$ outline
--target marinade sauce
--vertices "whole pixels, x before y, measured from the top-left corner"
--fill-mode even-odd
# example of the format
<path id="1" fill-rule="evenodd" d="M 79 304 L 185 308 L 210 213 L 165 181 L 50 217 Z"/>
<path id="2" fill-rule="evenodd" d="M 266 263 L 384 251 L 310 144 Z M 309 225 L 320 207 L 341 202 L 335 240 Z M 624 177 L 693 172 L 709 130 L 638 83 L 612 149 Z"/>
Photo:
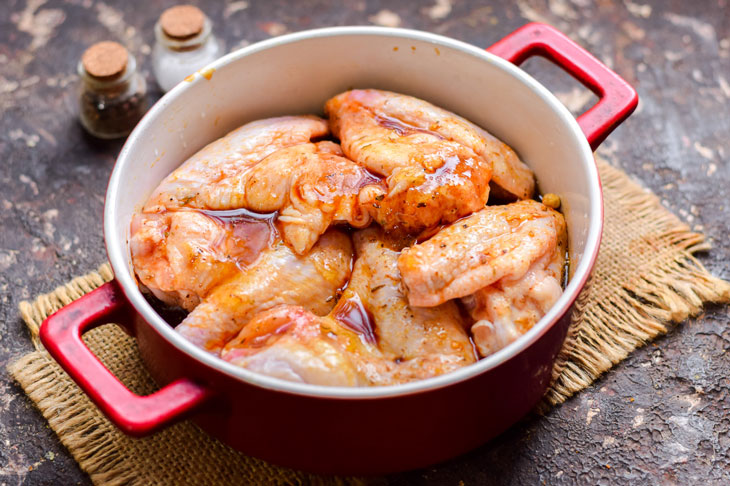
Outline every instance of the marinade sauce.
<path id="1" fill-rule="evenodd" d="M 332 317 L 345 327 L 360 335 L 368 343 L 375 345 L 377 341 L 374 328 L 374 318 L 364 305 L 357 293 L 348 291 L 338 303 L 332 313 Z"/>
<path id="2" fill-rule="evenodd" d="M 415 133 L 423 133 L 435 136 L 439 139 L 445 139 L 442 135 L 437 132 L 410 124 L 397 118 L 382 114 L 377 114 L 375 117 L 375 121 L 382 127 L 393 130 L 400 136 L 406 136 Z"/>
<path id="3" fill-rule="evenodd" d="M 231 238 L 223 238 L 213 243 L 213 246 L 225 247 L 230 258 L 234 260 L 239 268 L 245 267 L 257 259 L 262 250 L 272 246 L 277 238 L 277 231 L 274 224 L 277 213 L 256 213 L 245 209 L 223 210 L 214 210 L 198 209 L 197 211 L 219 223 L 225 227 Z"/>
<path id="4" fill-rule="evenodd" d="M 242 208 L 238 209 L 226 210 L 218 210 L 198 209 L 199 212 L 219 221 L 225 223 L 247 222 L 252 223 L 260 223 L 264 222 L 273 228 L 273 222 L 277 215 L 277 212 L 267 213 L 258 213 Z"/>

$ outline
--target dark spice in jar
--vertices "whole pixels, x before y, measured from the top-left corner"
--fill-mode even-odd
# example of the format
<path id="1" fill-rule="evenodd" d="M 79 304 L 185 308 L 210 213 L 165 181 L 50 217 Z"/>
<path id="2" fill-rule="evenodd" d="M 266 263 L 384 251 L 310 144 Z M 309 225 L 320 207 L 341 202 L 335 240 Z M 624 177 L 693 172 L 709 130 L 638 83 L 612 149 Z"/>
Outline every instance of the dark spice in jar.
<path id="1" fill-rule="evenodd" d="M 79 100 L 80 108 L 80 120 L 85 129 L 94 136 L 107 139 L 123 137 L 128 135 L 141 118 L 147 109 L 146 90 L 146 83 L 136 70 L 136 59 L 121 45 L 115 42 L 106 41 L 92 45 L 83 55 L 78 67 L 81 84 Z"/>

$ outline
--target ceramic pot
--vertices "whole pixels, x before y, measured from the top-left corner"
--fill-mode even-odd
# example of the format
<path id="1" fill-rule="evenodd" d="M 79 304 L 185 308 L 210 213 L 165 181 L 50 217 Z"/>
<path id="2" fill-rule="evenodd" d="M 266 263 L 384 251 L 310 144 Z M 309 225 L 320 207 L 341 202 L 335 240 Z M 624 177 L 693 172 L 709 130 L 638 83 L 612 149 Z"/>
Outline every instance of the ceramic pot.
<path id="1" fill-rule="evenodd" d="M 263 41 L 227 55 L 170 91 L 151 109 L 128 138 L 111 176 L 106 197 L 104 229 L 108 254 L 116 279 L 50 316 L 41 328 L 41 339 L 50 353 L 98 406 L 124 432 L 141 437 L 184 417 L 194 420 L 205 431 L 242 452 L 278 464 L 318 472 L 355 474 L 392 472 L 426 466 L 466 452 L 509 428 L 539 401 L 550 382 L 554 361 L 565 337 L 576 299 L 588 280 L 597 256 L 602 231 L 602 194 L 592 150 L 637 106 L 637 94 L 628 84 L 567 37 L 545 24 L 529 24 L 485 50 L 446 37 L 410 30 L 373 27 L 339 27 L 300 32 Z M 192 345 L 167 324 L 143 297 L 133 273 L 129 245 L 130 220 L 161 180 L 199 148 L 243 123 L 257 119 L 288 114 L 321 113 L 327 98 L 353 87 L 386 89 L 419 97 L 458 114 L 483 127 L 514 148 L 534 171 L 542 191 L 560 194 L 569 234 L 571 277 L 563 295 L 539 323 L 513 343 L 477 363 L 442 376 L 396 386 L 353 388 L 316 386 L 283 381 L 231 365 Z M 143 361 L 162 388 L 151 396 L 138 397 L 117 380 L 84 345 L 80 334 L 104 322 L 117 322 L 136 338 Z M 534 54 L 547 57 L 597 94 L 599 102 L 576 120 L 551 92 L 515 65 Z"/>

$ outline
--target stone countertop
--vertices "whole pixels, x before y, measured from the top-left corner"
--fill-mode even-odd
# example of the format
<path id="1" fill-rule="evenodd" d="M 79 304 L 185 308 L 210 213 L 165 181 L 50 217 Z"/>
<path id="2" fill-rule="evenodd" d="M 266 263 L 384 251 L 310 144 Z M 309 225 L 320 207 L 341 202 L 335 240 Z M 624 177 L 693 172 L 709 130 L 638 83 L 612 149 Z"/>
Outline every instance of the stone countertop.
<path id="1" fill-rule="evenodd" d="M 225 39 L 229 50 L 287 32 L 332 25 L 375 24 L 422 29 L 486 47 L 530 20 L 553 24 L 588 49 L 638 89 L 642 101 L 634 115 L 607 139 L 598 152 L 653 190 L 671 210 L 697 230 L 706 233 L 714 248 L 700 258 L 717 277 L 730 278 L 730 221 L 728 209 L 730 134 L 730 9 L 729 0 L 677 1 L 519 0 L 515 2 L 440 0 L 421 2 L 360 0 L 288 2 L 238 1 L 228 3 L 194 0 L 213 20 L 216 33 Z M 3 365 L 31 350 L 28 334 L 17 313 L 18 303 L 96 268 L 105 258 L 101 221 L 106 182 L 122 142 L 100 142 L 86 135 L 77 122 L 75 102 L 75 65 L 86 46 L 108 38 L 122 42 L 136 55 L 148 80 L 151 102 L 161 96 L 150 74 L 150 54 L 156 17 L 172 2 L 153 0 L 132 5 L 123 1 L 67 0 L 6 0 L 0 10 L 0 137 L 0 361 Z M 374 484 L 399 485 L 421 484 L 480 485 L 525 484 L 614 484 L 730 484 L 730 423 L 728 394 L 730 363 L 724 352 L 730 347 L 728 308 L 710 307 L 699 317 L 682 324 L 652 344 L 637 351 L 586 390 L 544 416 L 531 415 L 493 441 L 468 454 L 432 468 L 372 480 Z M 91 484 L 2 365 L 0 369 L 0 484 Z M 522 66 L 555 92 L 575 113 L 588 106 L 595 97 L 545 61 L 532 59 Z"/>

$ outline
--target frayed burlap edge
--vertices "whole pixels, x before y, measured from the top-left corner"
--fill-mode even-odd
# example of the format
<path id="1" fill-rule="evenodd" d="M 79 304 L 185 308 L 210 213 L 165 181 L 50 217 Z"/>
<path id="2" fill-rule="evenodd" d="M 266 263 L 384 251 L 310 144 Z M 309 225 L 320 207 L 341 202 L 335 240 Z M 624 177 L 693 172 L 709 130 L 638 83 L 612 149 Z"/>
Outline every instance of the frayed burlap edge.
<path id="1" fill-rule="evenodd" d="M 113 275 L 110 265 L 106 262 L 95 271 L 84 276 L 78 277 L 48 293 L 37 297 L 33 302 L 23 301 L 19 304 L 19 311 L 31 334 L 32 341 L 36 349 L 41 349 L 41 344 L 38 336 L 40 326 L 45 318 L 67 305 L 112 279 Z"/>
<path id="2" fill-rule="evenodd" d="M 611 227 L 610 222 L 606 221 L 601 253 L 593 277 L 576 302 L 576 309 L 565 343 L 558 356 L 553 372 L 553 381 L 538 409 L 543 413 L 591 384 L 603 373 L 627 357 L 629 353 L 667 331 L 670 324 L 680 322 L 699 313 L 704 303 L 730 303 L 730 283 L 715 277 L 692 255 L 696 252 L 710 249 L 703 235 L 695 232 L 662 206 L 658 198 L 633 181 L 624 173 L 599 159 L 597 160 L 603 188 L 606 217 L 610 218 L 610 209 L 630 211 L 636 220 L 650 221 L 654 231 L 644 237 L 643 243 L 654 251 L 643 265 L 627 270 L 631 274 L 624 279 L 618 279 L 606 272 L 601 273 L 603 255 Z M 596 290 L 596 280 L 600 280 L 603 288 Z"/>
<path id="3" fill-rule="evenodd" d="M 613 210 L 630 211 L 637 220 L 651 220 L 653 232 L 641 242 L 653 250 L 644 263 L 622 279 L 617 279 L 609 265 L 599 259 L 593 278 L 576 303 L 576 311 L 563 348 L 559 354 L 553 373 L 553 382 L 538 409 L 544 411 L 562 402 L 591 383 L 634 350 L 668 330 L 669 326 L 699 312 L 704 302 L 730 302 L 730 284 L 711 275 L 692 254 L 708 248 L 702 235 L 694 232 L 661 206 L 657 198 L 632 181 L 622 172 L 598 160 L 603 185 L 607 218 Z M 142 484 L 132 456 L 136 448 L 124 446 L 127 440 L 107 421 L 98 419 L 101 414 L 43 349 L 38 339 L 38 327 L 48 315 L 113 278 L 109 265 L 104 263 L 97 271 L 76 279 L 33 301 L 20 303 L 21 315 L 27 324 L 37 351 L 28 354 L 9 366 L 9 370 L 37 406 L 61 440 L 94 483 L 108 485 Z M 211 438 L 206 446 L 214 449 L 214 453 L 243 463 L 245 468 L 254 469 L 249 477 L 248 484 L 346 485 L 362 483 L 355 478 L 324 478 L 272 466 L 260 461 L 242 456 Z M 174 437 L 195 435 L 199 430 L 186 423 L 174 425 Z M 110 339 L 128 339 L 130 348 L 134 342 L 114 327 L 95 331 L 120 334 Z M 604 233 L 601 255 L 608 253 L 606 246 L 617 239 L 613 235 Z M 610 233 L 611 225 L 608 221 L 605 229 Z M 251 477 L 261 478 L 252 482 Z"/>

